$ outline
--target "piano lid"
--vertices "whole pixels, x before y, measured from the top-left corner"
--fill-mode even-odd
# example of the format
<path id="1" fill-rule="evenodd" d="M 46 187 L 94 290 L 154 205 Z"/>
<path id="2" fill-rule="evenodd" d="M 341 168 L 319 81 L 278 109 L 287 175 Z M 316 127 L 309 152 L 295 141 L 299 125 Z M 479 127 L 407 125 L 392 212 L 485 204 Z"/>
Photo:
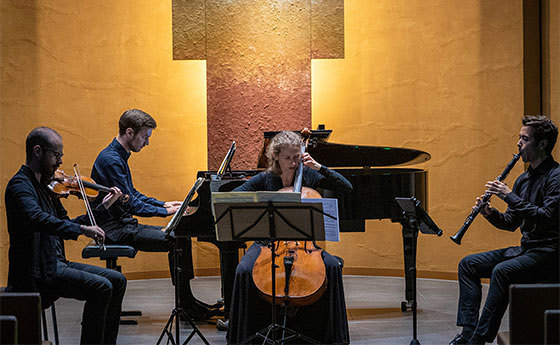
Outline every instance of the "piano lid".
<path id="1" fill-rule="evenodd" d="M 311 131 L 310 141 L 308 147 L 308 151 L 315 160 L 328 167 L 377 167 L 399 165 L 409 165 L 421 163 L 428 161 L 431 157 L 430 153 L 414 149 L 393 147 L 355 145 L 328 143 L 327 141 L 332 131 L 323 129 L 320 124 L 320 129 Z M 264 133 L 264 144 L 259 155 L 258 168 L 267 168 L 267 161 L 265 153 L 270 141 L 278 132 L 269 131 Z"/>

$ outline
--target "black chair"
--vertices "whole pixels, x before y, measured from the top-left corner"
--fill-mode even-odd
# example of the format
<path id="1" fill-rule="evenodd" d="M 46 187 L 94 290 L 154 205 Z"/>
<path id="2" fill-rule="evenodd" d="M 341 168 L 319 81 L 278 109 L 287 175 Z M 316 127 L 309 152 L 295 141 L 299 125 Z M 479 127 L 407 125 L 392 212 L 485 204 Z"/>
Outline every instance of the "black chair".
<path id="1" fill-rule="evenodd" d="M 9 315 L 14 316 L 17 320 L 17 339 L 19 344 L 42 344 L 41 335 L 41 299 L 40 294 L 36 292 L 30 293 L 6 292 L 0 292 L 0 310 L 3 315 Z"/>
<path id="2" fill-rule="evenodd" d="M 560 309 L 560 284 L 546 284 L 538 283 L 536 284 L 513 284 L 510 286 L 509 319 L 509 332 L 499 332 L 497 341 L 499 345 L 516 344 L 545 344 L 545 312 L 548 310 Z M 553 334 L 554 329 L 550 332 Z"/>
<path id="3" fill-rule="evenodd" d="M 134 247 L 126 245 L 110 244 L 105 244 L 105 250 L 101 249 L 93 240 L 82 250 L 82 258 L 99 258 L 106 261 L 106 268 L 115 270 L 121 273 L 121 267 L 117 263 L 118 257 L 123 257 L 134 258 L 137 252 L 137 251 Z M 139 311 L 122 311 L 120 316 L 141 316 L 143 312 Z M 137 320 L 125 319 L 121 319 L 119 324 L 138 324 Z"/>
<path id="4" fill-rule="evenodd" d="M 18 330 L 17 319 L 14 315 L 0 315 L 0 344 L 18 344 L 18 339 L 17 335 Z"/>
<path id="5" fill-rule="evenodd" d="M 545 340 L 544 344 L 549 345 L 556 344 L 560 344 L 560 309 L 549 310 L 545 311 Z"/>

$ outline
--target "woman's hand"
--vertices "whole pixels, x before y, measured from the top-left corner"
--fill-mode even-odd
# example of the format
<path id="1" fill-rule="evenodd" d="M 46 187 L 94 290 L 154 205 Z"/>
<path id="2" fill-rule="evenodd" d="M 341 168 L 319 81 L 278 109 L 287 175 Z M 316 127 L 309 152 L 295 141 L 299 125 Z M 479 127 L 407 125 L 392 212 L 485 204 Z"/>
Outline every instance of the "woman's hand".
<path id="1" fill-rule="evenodd" d="M 312 158 L 308 152 L 304 152 L 302 158 L 303 164 L 308 167 L 315 170 L 320 170 L 321 166 L 321 164 L 317 162 Z"/>

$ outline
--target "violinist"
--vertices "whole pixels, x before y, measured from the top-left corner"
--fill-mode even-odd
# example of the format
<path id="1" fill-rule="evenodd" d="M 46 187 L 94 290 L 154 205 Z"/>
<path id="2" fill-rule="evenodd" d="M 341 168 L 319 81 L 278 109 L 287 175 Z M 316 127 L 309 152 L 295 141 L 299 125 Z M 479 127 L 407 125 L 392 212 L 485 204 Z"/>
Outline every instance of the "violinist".
<path id="1" fill-rule="evenodd" d="M 68 261 L 65 256 L 63 239 L 76 239 L 81 235 L 103 241 L 105 232 L 98 226 L 86 225 L 88 218 L 84 215 L 71 221 L 59 199 L 55 197 L 47 187 L 57 169 L 62 163 L 63 150 L 62 137 L 54 130 L 47 127 L 38 127 L 31 131 L 26 140 L 26 162 L 7 184 L 5 195 L 8 233 L 10 238 L 8 284 L 6 291 L 17 292 L 40 292 L 44 309 L 59 297 L 72 298 L 85 302 L 82 323 L 81 344 L 116 344 L 122 300 L 126 289 L 126 279 L 121 273 L 114 270 Z M 104 197 L 101 204 L 93 211 L 98 219 L 109 218 L 112 204 L 123 194 L 114 186 L 109 194 Z"/>
<path id="2" fill-rule="evenodd" d="M 344 177 L 317 162 L 307 153 L 301 154 L 302 139 L 299 134 L 288 131 L 279 133 L 272 139 L 267 152 L 269 167 L 266 171 L 255 176 L 239 187 L 234 191 L 276 191 L 293 184 L 299 162 L 303 160 L 303 185 L 307 187 L 328 189 L 343 193 L 351 193 L 352 185 Z M 290 311 L 290 315 L 287 326 L 324 344 L 349 344 L 349 337 L 342 278 L 342 261 L 323 250 L 322 256 L 326 269 L 327 287 L 321 298 L 311 305 L 294 308 Z M 248 250 L 237 267 L 236 272 L 228 330 L 228 342 L 232 344 L 238 343 L 270 324 L 270 304 L 260 297 L 253 281 L 252 270 L 261 249 L 266 243 L 255 242 Z"/>
<path id="3" fill-rule="evenodd" d="M 155 216 L 164 217 L 174 214 L 182 203 L 178 201 L 165 202 L 145 195 L 136 190 L 133 185 L 131 172 L 128 163 L 132 152 L 140 152 L 142 148 L 148 145 L 152 132 L 156 127 L 156 122 L 152 116 L 138 109 L 132 109 L 124 112 L 119 120 L 119 133 L 106 148 L 101 151 L 94 163 L 91 177 L 99 184 L 109 186 L 114 185 L 119 187 L 123 193 L 130 195 L 126 204 L 122 204 L 121 212 L 101 224 L 105 230 L 107 243 L 122 244 L 129 245 L 141 251 L 154 252 L 168 252 L 170 272 L 174 282 L 174 252 L 173 248 L 174 242 L 167 237 L 161 226 L 156 226 L 140 224 L 134 216 L 151 217 Z M 180 293 L 181 308 L 196 320 L 205 320 L 219 313 L 217 306 L 210 306 L 198 300 L 193 296 L 190 285 L 190 280 L 194 278 L 191 243 L 190 239 L 180 239 L 182 254 L 176 260 L 183 273 L 182 277 L 189 281 L 180 284 L 181 289 Z M 101 203 L 101 198 L 97 197 L 94 204 Z"/>

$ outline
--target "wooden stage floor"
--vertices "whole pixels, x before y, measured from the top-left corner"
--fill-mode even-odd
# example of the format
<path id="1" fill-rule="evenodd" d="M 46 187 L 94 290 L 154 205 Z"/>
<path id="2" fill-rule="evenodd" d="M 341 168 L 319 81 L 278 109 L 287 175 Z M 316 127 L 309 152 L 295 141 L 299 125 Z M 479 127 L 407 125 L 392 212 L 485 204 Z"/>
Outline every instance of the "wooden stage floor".
<path id="1" fill-rule="evenodd" d="M 412 312 L 401 312 L 400 305 L 404 297 L 404 278 L 394 277 L 345 276 L 344 280 L 351 344 L 381 344 L 385 345 L 400 344 L 409 344 L 412 338 Z M 143 314 L 138 320 L 138 325 L 120 325 L 118 343 L 122 345 L 155 344 L 158 339 L 173 308 L 174 292 L 170 279 L 129 280 L 123 307 L 126 310 L 142 310 Z M 428 279 L 418 279 L 418 339 L 422 345 L 432 345 L 447 344 L 460 329 L 455 326 L 458 292 L 458 286 L 456 281 Z M 61 298 L 56 304 L 61 344 L 79 344 L 81 315 L 83 308 L 83 302 Z M 199 277 L 192 280 L 192 288 L 196 297 L 209 303 L 214 303 L 220 294 L 220 277 Z M 226 344 L 225 332 L 217 331 L 214 325 L 206 323 L 197 323 L 198 327 L 211 344 Z M 190 332 L 185 323 L 181 325 L 181 343 Z M 500 330 L 508 330 L 507 311 Z M 203 344 L 201 340 L 195 336 L 188 344 Z M 51 319 L 48 313 L 49 334 L 52 341 L 53 333 L 50 324 Z M 488 287 L 484 284 L 484 298 Z"/>

